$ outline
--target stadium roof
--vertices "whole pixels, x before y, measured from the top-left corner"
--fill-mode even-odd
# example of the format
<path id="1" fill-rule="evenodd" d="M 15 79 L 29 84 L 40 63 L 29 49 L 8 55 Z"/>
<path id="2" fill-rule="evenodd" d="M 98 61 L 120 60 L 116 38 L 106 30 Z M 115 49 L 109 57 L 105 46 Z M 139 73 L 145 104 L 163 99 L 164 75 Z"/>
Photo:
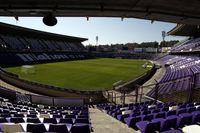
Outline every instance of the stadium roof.
<path id="1" fill-rule="evenodd" d="M 44 38 L 58 40 L 67 40 L 76 41 L 80 41 L 80 42 L 88 40 L 86 38 L 82 38 L 78 37 L 69 36 L 58 34 L 47 32 L 31 29 L 18 26 L 7 24 L 0 22 L 0 33 L 5 34 L 10 34 L 26 36 L 34 37 L 39 38 Z"/>
<path id="2" fill-rule="evenodd" d="M 185 36 L 189 36 L 200 37 L 200 26 L 191 25 L 179 24 L 178 25 L 168 32 L 167 34 L 170 35 Z"/>
<path id="3" fill-rule="evenodd" d="M 200 24 L 200 0 L 142 0 L 0 0 L 0 16 L 15 16 L 16 18 L 20 16 L 43 16 L 49 13 L 53 13 L 55 16 L 76 17 L 115 17 L 130 18 L 134 17 L 135 18 L 139 18 L 151 20 L 155 20 L 169 22 L 188 24 L 196 25 Z"/>

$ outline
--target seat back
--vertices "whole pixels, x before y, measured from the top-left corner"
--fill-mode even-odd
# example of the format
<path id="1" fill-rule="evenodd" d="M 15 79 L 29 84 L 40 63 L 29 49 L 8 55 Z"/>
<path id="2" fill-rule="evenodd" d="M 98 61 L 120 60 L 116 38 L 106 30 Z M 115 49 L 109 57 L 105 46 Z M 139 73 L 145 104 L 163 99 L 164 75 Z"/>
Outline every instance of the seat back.
<path id="1" fill-rule="evenodd" d="M 176 115 L 176 110 L 171 110 L 167 112 L 167 116 Z"/>
<path id="2" fill-rule="evenodd" d="M 27 122 L 32 123 L 41 123 L 41 121 L 37 118 L 27 118 Z"/>
<path id="3" fill-rule="evenodd" d="M 152 133 L 156 131 L 160 131 L 160 121 L 155 121 L 157 122 L 151 122 L 147 124 L 146 128 L 144 133 Z"/>
<path id="4" fill-rule="evenodd" d="M 138 122 L 142 120 L 143 119 L 139 116 L 137 117 L 135 117 L 131 118 L 130 125 L 129 126 L 135 129 L 137 129 L 136 124 Z"/>
<path id="5" fill-rule="evenodd" d="M 8 122 L 6 118 L 0 117 L 0 123 L 7 123 Z"/>
<path id="6" fill-rule="evenodd" d="M 68 130 L 66 125 L 64 124 L 50 124 L 49 128 L 49 132 L 55 132 L 64 133 L 68 133 Z"/>
<path id="7" fill-rule="evenodd" d="M 150 121 L 154 118 L 153 114 L 148 114 L 150 115 L 147 115 L 143 117 L 143 121 Z"/>
<path id="8" fill-rule="evenodd" d="M 188 113 L 182 113 L 184 114 L 180 114 L 179 117 L 178 123 L 178 127 L 183 127 L 185 125 L 190 125 L 192 122 L 192 115 Z"/>
<path id="9" fill-rule="evenodd" d="M 181 114 L 186 113 L 187 110 L 184 108 L 185 109 L 181 109 L 177 110 L 177 115 Z"/>
<path id="10" fill-rule="evenodd" d="M 10 120 L 10 122 L 17 123 L 21 123 L 25 122 L 23 118 L 21 117 L 11 117 Z"/>
<path id="11" fill-rule="evenodd" d="M 90 133 L 90 131 L 91 133 L 90 128 L 88 124 L 81 124 L 77 123 L 79 124 L 74 124 L 72 128 L 71 129 L 71 133 Z"/>
<path id="12" fill-rule="evenodd" d="M 53 118 L 62 118 L 62 115 L 56 114 L 55 115 L 54 113 Z"/>
<path id="13" fill-rule="evenodd" d="M 161 131 L 165 131 L 170 129 L 171 128 L 176 128 L 177 126 L 177 117 L 167 117 L 163 123 L 163 125 L 161 129 Z"/>
<path id="14" fill-rule="evenodd" d="M 27 114 L 27 117 L 31 118 L 35 117 L 33 118 L 37 117 L 36 114 Z"/>
<path id="15" fill-rule="evenodd" d="M 189 113 L 193 113 L 192 112 L 196 111 L 196 107 L 191 107 L 187 109 L 188 114 Z"/>
<path id="16" fill-rule="evenodd" d="M 195 123 L 200 122 L 200 111 L 194 111 L 196 112 L 192 112 L 192 124 L 197 124 Z"/>
<path id="17" fill-rule="evenodd" d="M 24 117 L 24 114 L 14 114 L 14 117 Z"/>
<path id="18" fill-rule="evenodd" d="M 56 118 L 44 118 L 43 123 L 48 123 L 57 124 L 57 122 Z"/>
<path id="19" fill-rule="evenodd" d="M 37 133 L 41 133 L 46 132 L 46 128 L 45 128 L 44 124 L 27 124 L 27 132 Z"/>
<path id="20" fill-rule="evenodd" d="M 59 122 L 60 123 L 64 123 L 73 124 L 72 118 L 61 118 Z"/>
<path id="21" fill-rule="evenodd" d="M 161 112 L 156 114 L 155 113 L 155 118 L 165 118 L 165 112 Z"/>
<path id="22" fill-rule="evenodd" d="M 86 118 L 77 118 L 75 121 L 75 123 L 85 123 L 89 124 L 89 120 Z"/>

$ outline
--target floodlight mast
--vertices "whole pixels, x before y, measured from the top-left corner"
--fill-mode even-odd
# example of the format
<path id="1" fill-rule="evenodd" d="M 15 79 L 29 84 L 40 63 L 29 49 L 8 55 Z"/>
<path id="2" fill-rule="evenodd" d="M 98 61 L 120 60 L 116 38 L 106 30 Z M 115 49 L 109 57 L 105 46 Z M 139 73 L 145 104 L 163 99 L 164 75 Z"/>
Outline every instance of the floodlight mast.
<path id="1" fill-rule="evenodd" d="M 162 31 L 162 34 L 163 42 L 165 42 L 166 32 L 167 31 Z"/>
<path id="2" fill-rule="evenodd" d="M 96 46 L 98 46 L 98 42 L 99 38 L 100 37 L 96 36 Z"/>

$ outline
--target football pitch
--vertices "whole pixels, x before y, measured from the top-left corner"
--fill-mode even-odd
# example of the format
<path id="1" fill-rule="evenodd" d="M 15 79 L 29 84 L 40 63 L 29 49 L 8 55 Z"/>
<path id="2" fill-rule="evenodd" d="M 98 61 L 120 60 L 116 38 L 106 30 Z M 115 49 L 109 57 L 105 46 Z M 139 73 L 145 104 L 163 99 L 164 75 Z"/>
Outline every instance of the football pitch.
<path id="1" fill-rule="evenodd" d="M 70 61 L 60 62 L 41 64 L 31 65 L 31 67 L 24 68 L 23 66 L 6 68 L 7 71 L 17 74 L 20 78 L 28 80 L 45 84 L 57 86 L 66 88 L 82 90 L 105 90 L 112 89 L 112 85 L 116 82 L 122 80 L 126 82 L 135 78 L 139 76 L 149 70 L 151 68 L 143 68 L 142 65 L 146 63 L 150 64 L 150 62 L 146 60 L 141 60 L 121 59 L 117 59 L 102 58 L 98 59 L 80 60 L 74 61 Z"/>

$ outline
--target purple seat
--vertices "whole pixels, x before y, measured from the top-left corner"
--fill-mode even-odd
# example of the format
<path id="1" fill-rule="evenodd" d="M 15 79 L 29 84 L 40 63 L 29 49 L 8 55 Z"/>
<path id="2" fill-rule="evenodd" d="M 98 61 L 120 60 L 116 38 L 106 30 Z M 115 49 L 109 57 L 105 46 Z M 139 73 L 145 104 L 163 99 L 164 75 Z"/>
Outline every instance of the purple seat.
<path id="1" fill-rule="evenodd" d="M 167 112 L 167 116 L 177 115 L 176 114 L 176 110 L 171 110 Z"/>
<path id="2" fill-rule="evenodd" d="M 136 125 L 135 124 L 143 119 L 139 116 L 137 117 L 131 117 L 125 118 L 124 122 L 125 120 L 125 122 L 128 126 L 134 128 L 132 129 L 137 129 Z"/>
<path id="3" fill-rule="evenodd" d="M 192 124 L 197 124 L 195 123 L 200 122 L 200 111 L 195 111 L 193 112 L 192 113 Z"/>
<path id="4" fill-rule="evenodd" d="M 161 124 L 161 131 L 165 131 L 170 129 L 171 128 L 176 128 L 177 124 L 177 121 L 178 117 L 176 116 L 170 116 L 166 118 Z"/>
<path id="5" fill-rule="evenodd" d="M 48 123 L 57 124 L 56 118 L 44 118 L 43 123 Z"/>
<path id="6" fill-rule="evenodd" d="M 180 114 L 177 122 L 177 126 L 179 127 L 183 127 L 185 125 L 190 125 L 192 122 L 192 115 L 188 113 L 182 113 L 184 114 Z"/>
<path id="7" fill-rule="evenodd" d="M 193 113 L 192 112 L 196 111 L 196 107 L 191 107 L 187 109 L 188 114 L 189 113 Z"/>
<path id="8" fill-rule="evenodd" d="M 142 115 L 147 115 L 151 113 L 151 111 L 150 110 L 146 110 L 142 112 Z"/>
<path id="9" fill-rule="evenodd" d="M 165 117 L 166 113 L 164 112 L 159 112 L 161 113 L 156 113 L 154 117 L 155 118 L 165 118 L 166 116 Z"/>
<path id="10" fill-rule="evenodd" d="M 132 117 L 135 117 L 141 115 L 141 113 L 139 112 L 135 112 L 129 115 Z"/>
<path id="11" fill-rule="evenodd" d="M 194 107 L 194 103 L 188 103 L 186 106 L 187 108 L 192 107 Z"/>
<path id="12" fill-rule="evenodd" d="M 31 114 L 35 114 L 36 116 L 37 112 L 33 111 L 30 111 L 29 113 Z"/>
<path id="13" fill-rule="evenodd" d="M 27 122 L 32 123 L 40 123 L 42 122 L 38 119 L 40 118 L 27 118 Z"/>
<path id="14" fill-rule="evenodd" d="M 14 117 L 24 117 L 24 114 L 14 114 Z"/>
<path id="15" fill-rule="evenodd" d="M 3 109 L 3 112 L 1 113 L 6 113 L 4 114 L 9 113 L 10 113 L 10 110 L 8 109 Z"/>
<path id="16" fill-rule="evenodd" d="M 38 133 L 40 133 L 47 132 L 45 127 L 44 124 L 27 124 L 27 132 Z"/>
<path id="17" fill-rule="evenodd" d="M 177 115 L 184 113 L 188 112 L 187 111 L 185 108 L 183 109 L 178 109 L 177 111 Z"/>
<path id="18" fill-rule="evenodd" d="M 152 114 L 147 115 L 143 116 L 143 119 L 141 120 L 146 121 L 151 121 L 154 117 L 154 115 Z"/>
<path id="19" fill-rule="evenodd" d="M 53 114 L 53 118 L 62 118 L 62 115 L 57 114 Z"/>
<path id="20" fill-rule="evenodd" d="M 78 115 L 77 118 L 87 118 L 88 120 L 89 116 L 87 115 Z"/>
<path id="21" fill-rule="evenodd" d="M 76 118 L 76 115 L 71 114 L 69 115 L 65 115 L 64 119 L 65 118 Z"/>
<path id="22" fill-rule="evenodd" d="M 160 110 L 164 112 L 165 111 L 169 111 L 169 107 L 165 107 Z"/>
<path id="23" fill-rule="evenodd" d="M 179 106 L 179 109 L 184 108 L 186 108 L 186 104 L 183 104 Z"/>
<path id="24" fill-rule="evenodd" d="M 59 122 L 60 123 L 64 123 L 73 124 L 73 122 L 72 118 L 61 118 Z"/>
<path id="25" fill-rule="evenodd" d="M 11 117 L 11 114 L 9 113 L 2 113 L 4 114 L 0 114 L 0 116 L 5 118 L 10 117 Z"/>
<path id="26" fill-rule="evenodd" d="M 88 119 L 86 118 L 79 118 L 75 119 L 75 122 L 73 123 L 82 123 L 89 124 L 90 123 Z"/>
<path id="27" fill-rule="evenodd" d="M 170 130 L 162 132 L 163 133 L 184 133 L 182 131 L 178 130 Z"/>
<path id="28" fill-rule="evenodd" d="M 136 125 L 141 132 L 144 133 L 152 133 L 156 131 L 160 131 L 160 122 L 158 121 L 154 122 L 144 121 L 140 121 L 142 122 L 137 122 Z"/>
<path id="29" fill-rule="evenodd" d="M 29 118 L 33 118 L 37 117 L 36 114 L 27 114 L 28 119 Z"/>
<path id="30" fill-rule="evenodd" d="M 124 122 L 124 119 L 130 116 L 129 114 L 121 115 L 122 114 L 118 115 L 117 114 L 117 119 L 120 121 Z"/>
<path id="31" fill-rule="evenodd" d="M 90 127 L 88 124 L 84 124 L 76 123 L 78 124 L 74 124 L 71 129 L 71 131 L 70 129 L 71 133 L 90 133 L 91 132 Z"/>
<path id="32" fill-rule="evenodd" d="M 2 119 L 0 116 L 0 123 L 7 123 L 8 122 L 7 119 L 2 117 Z"/>
<path id="33" fill-rule="evenodd" d="M 69 132 L 66 125 L 64 124 L 50 124 L 49 128 L 49 132 L 63 133 L 68 133 Z"/>
<path id="34" fill-rule="evenodd" d="M 11 119 L 10 117 L 10 122 L 17 123 L 24 123 L 25 122 L 23 118 L 21 117 L 12 117 Z"/>
<path id="35" fill-rule="evenodd" d="M 152 113 L 159 113 L 160 111 L 160 109 L 156 109 L 152 110 Z"/>

